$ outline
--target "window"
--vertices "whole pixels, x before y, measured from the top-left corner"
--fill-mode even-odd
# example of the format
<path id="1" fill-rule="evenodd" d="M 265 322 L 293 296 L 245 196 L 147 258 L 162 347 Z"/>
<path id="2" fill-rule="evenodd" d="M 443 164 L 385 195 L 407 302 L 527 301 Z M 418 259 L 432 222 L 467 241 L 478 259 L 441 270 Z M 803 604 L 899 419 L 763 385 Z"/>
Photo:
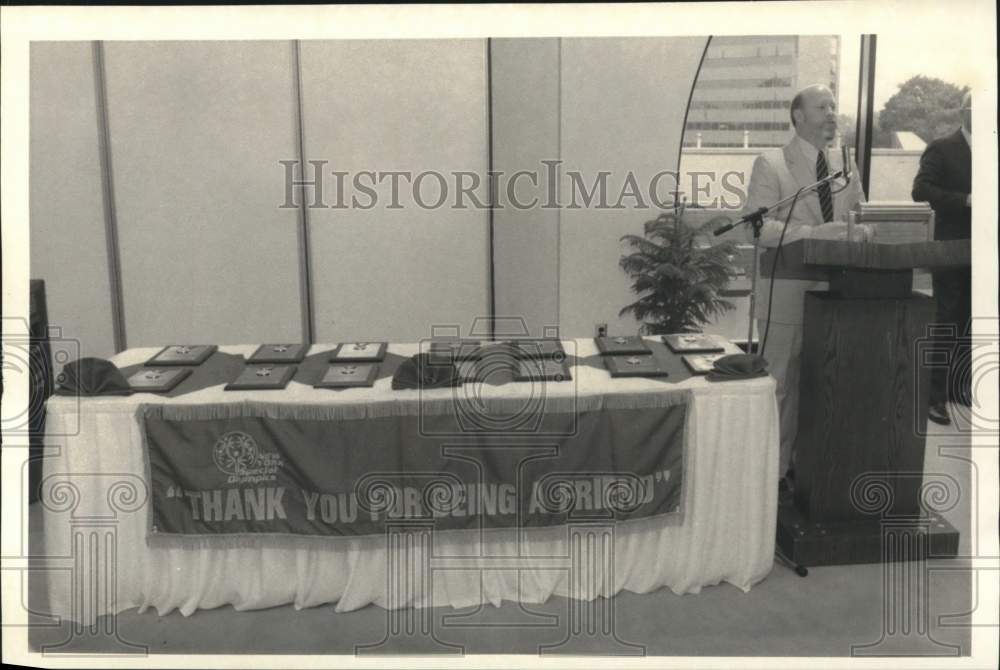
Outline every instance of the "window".
<path id="1" fill-rule="evenodd" d="M 722 109 L 734 110 L 737 109 L 781 109 L 788 110 L 790 107 L 790 100 L 730 101 L 717 101 L 693 100 L 690 105 L 689 109 L 694 110 L 711 109 L 715 110 Z"/>
<path id="2" fill-rule="evenodd" d="M 712 38 L 694 88 L 687 116 L 680 167 L 681 179 L 680 190 L 687 201 L 708 208 L 724 206 L 720 199 L 726 197 L 729 210 L 743 205 L 733 194 L 733 183 L 744 190 L 756 154 L 764 148 L 784 146 L 792 137 L 792 129 L 789 112 L 791 99 L 798 90 L 812 83 L 822 82 L 830 87 L 841 111 L 839 143 L 853 144 L 856 126 L 855 115 L 860 35 L 781 36 L 721 36 Z M 693 173 L 712 173 L 716 178 L 694 184 Z M 723 176 L 728 174 L 729 187 L 723 188 Z"/>
<path id="3" fill-rule="evenodd" d="M 854 117 L 859 68 L 860 34 L 831 36 L 721 36 L 712 39 L 694 87 L 686 124 L 681 155 L 679 192 L 688 204 L 709 210 L 725 209 L 727 214 L 736 215 L 745 203 L 745 190 L 755 158 L 763 149 L 783 146 L 792 138 L 790 104 L 795 92 L 809 84 L 825 82 L 834 94 L 840 114 L 840 134 L 836 142 L 853 144 L 857 125 Z M 745 338 L 750 278 L 746 271 L 752 261 L 752 251 L 741 228 L 726 234 L 741 246 L 739 262 L 744 274 L 731 282 L 729 288 L 737 308 L 711 326 L 712 330 L 736 339 Z M 719 212 L 688 215 L 710 218 Z"/>
<path id="4" fill-rule="evenodd" d="M 731 79 L 710 79 L 700 80 L 698 85 L 703 89 L 723 89 L 727 91 L 743 89 L 766 88 L 786 88 L 792 86 L 792 79 L 788 77 L 771 77 L 767 78 Z"/>
<path id="5" fill-rule="evenodd" d="M 744 130 L 766 130 L 771 131 L 778 130 L 787 131 L 790 127 L 790 122 L 761 122 L 732 121 L 728 122 L 688 122 L 686 126 L 687 130 L 725 130 L 729 129 Z"/>
<path id="6" fill-rule="evenodd" d="M 878 37 L 876 56 L 873 130 L 869 198 L 873 201 L 911 201 L 912 183 L 917 171 L 921 154 L 929 141 L 954 131 L 960 126 L 958 112 L 962 97 L 969 85 L 967 63 L 976 57 L 961 49 L 938 50 L 934 58 L 914 58 L 910 35 L 891 34 Z"/>

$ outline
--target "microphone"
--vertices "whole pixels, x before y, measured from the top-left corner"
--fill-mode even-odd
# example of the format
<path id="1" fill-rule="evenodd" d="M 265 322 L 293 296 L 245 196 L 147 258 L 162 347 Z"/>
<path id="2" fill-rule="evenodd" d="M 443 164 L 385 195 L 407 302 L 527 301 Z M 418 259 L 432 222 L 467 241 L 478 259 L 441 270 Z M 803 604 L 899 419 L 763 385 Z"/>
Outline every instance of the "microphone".
<path id="1" fill-rule="evenodd" d="M 714 236 L 719 236 L 740 225 L 749 222 L 754 219 L 763 217 L 767 212 L 769 208 L 762 207 L 757 210 L 740 218 L 736 221 L 727 223 L 713 230 Z M 724 219 L 727 217 L 718 217 L 719 221 Z"/>
<path id="2" fill-rule="evenodd" d="M 739 222 L 729 222 L 717 228 L 713 232 L 714 236 L 719 236 L 723 234 L 736 227 Z"/>
<path id="3" fill-rule="evenodd" d="M 727 223 L 714 229 L 714 235 L 719 236 L 740 225 L 751 223 L 759 227 L 764 216 L 790 201 L 794 204 L 803 192 L 809 192 L 824 184 L 828 184 L 833 180 L 842 178 L 850 183 L 850 160 L 847 147 L 842 145 L 842 159 L 844 163 L 841 170 L 829 174 L 823 179 L 809 186 L 802 187 L 793 195 L 785 198 L 767 207 L 761 207 L 735 221 Z M 728 217 L 716 217 L 720 219 L 725 219 Z M 715 223 L 714 219 L 708 223 Z"/>

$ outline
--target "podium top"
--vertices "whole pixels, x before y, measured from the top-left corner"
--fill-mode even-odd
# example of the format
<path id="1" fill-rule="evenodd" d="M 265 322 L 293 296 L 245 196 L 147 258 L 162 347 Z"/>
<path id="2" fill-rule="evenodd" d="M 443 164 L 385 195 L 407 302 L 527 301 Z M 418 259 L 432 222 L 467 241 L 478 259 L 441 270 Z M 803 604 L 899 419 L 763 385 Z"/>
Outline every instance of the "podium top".
<path id="1" fill-rule="evenodd" d="M 902 271 L 917 268 L 938 268 L 967 266 L 971 264 L 971 240 L 955 240 L 894 244 L 804 239 L 783 246 L 781 258 L 774 276 L 781 278 L 822 280 L 828 270 L 849 268 L 860 270 L 877 271 L 881 270 Z M 769 276 L 774 259 L 775 250 L 769 248 L 762 256 L 761 267 L 763 276 Z"/>

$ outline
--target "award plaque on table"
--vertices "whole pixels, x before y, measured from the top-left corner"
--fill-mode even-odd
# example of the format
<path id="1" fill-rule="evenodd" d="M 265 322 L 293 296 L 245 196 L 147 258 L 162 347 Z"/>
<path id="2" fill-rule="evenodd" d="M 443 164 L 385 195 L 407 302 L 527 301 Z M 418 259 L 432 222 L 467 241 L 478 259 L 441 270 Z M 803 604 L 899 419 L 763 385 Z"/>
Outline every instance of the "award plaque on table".
<path id="1" fill-rule="evenodd" d="M 713 370 L 715 361 L 727 355 L 724 353 L 710 353 L 706 354 L 687 354 L 682 356 L 682 360 L 686 364 L 693 374 L 700 375 L 709 373 Z"/>
<path id="2" fill-rule="evenodd" d="M 604 362 L 612 377 L 665 377 L 669 374 L 652 354 L 645 355 L 605 356 Z"/>
<path id="3" fill-rule="evenodd" d="M 237 378 L 224 387 L 225 391 L 242 390 L 280 390 L 285 388 L 297 369 L 295 365 L 247 365 Z"/>
<path id="4" fill-rule="evenodd" d="M 477 340 L 463 339 L 450 339 L 448 340 L 431 340 L 429 354 L 432 361 L 445 363 L 461 361 L 475 360 L 479 358 L 481 342 Z"/>
<path id="5" fill-rule="evenodd" d="M 217 349 L 217 345 L 170 345 L 165 347 L 144 364 L 148 366 L 195 366 L 199 365 L 209 358 Z"/>
<path id="6" fill-rule="evenodd" d="M 341 343 L 334 351 L 330 361 L 335 363 L 348 362 L 380 362 L 384 359 L 387 348 L 387 342 L 357 342 L 353 343 Z"/>
<path id="7" fill-rule="evenodd" d="M 516 340 L 512 342 L 519 358 L 532 359 L 556 359 L 565 360 L 566 354 L 563 348 L 560 340 L 552 338 L 546 339 Z"/>
<path id="8" fill-rule="evenodd" d="M 332 363 L 327 369 L 322 379 L 314 387 L 316 388 L 372 387 L 378 374 L 379 365 L 372 363 Z"/>
<path id="9" fill-rule="evenodd" d="M 637 336 L 616 336 L 614 337 L 598 337 L 594 338 L 597 346 L 602 355 L 630 354 L 635 355 L 648 355 L 652 353 L 641 337 Z"/>
<path id="10" fill-rule="evenodd" d="M 192 370 L 188 368 L 178 368 L 144 368 L 137 371 L 128 378 L 128 383 L 134 392 L 145 392 L 162 393 L 170 391 L 191 374 Z"/>
<path id="11" fill-rule="evenodd" d="M 662 338 L 664 343 L 675 353 L 706 353 L 723 352 L 725 349 L 718 337 L 712 335 L 699 333 L 691 333 L 687 334 L 676 334 L 664 335 Z"/>
<path id="12" fill-rule="evenodd" d="M 250 364 L 283 364 L 298 363 L 303 360 L 308 349 L 308 345 L 304 343 L 296 344 L 262 344 L 258 348 L 246 361 Z"/>
<path id="13" fill-rule="evenodd" d="M 569 369 L 564 361 L 542 358 L 534 358 L 520 361 L 514 375 L 514 381 L 551 381 L 560 382 L 573 380 Z"/>

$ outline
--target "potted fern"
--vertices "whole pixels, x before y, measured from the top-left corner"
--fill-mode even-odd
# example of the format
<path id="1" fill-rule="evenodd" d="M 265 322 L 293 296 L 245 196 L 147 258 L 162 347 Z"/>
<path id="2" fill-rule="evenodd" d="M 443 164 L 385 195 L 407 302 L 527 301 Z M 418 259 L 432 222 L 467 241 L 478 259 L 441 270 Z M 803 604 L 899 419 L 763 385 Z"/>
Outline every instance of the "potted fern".
<path id="1" fill-rule="evenodd" d="M 733 242 L 723 242 L 713 246 L 708 243 L 708 232 L 717 222 L 713 220 L 698 227 L 691 227 L 683 222 L 683 208 L 662 213 L 655 219 L 644 223 L 644 236 L 626 234 L 620 239 L 632 248 L 632 252 L 622 256 L 619 264 L 632 281 L 631 289 L 640 297 L 636 301 L 622 308 L 619 317 L 631 313 L 641 323 L 640 334 L 655 335 L 701 331 L 702 327 L 718 316 L 733 309 L 734 305 L 719 296 L 736 270 L 732 260 L 737 251 Z"/>

